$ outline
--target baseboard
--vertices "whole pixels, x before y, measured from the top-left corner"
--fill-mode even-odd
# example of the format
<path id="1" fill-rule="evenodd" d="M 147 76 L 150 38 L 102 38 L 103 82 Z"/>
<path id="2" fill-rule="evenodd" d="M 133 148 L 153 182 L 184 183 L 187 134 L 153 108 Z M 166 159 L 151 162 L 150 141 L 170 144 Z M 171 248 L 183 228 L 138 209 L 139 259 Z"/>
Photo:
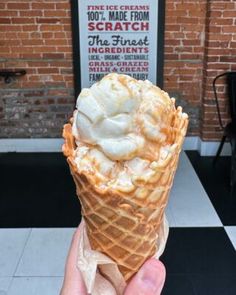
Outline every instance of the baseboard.
<path id="1" fill-rule="evenodd" d="M 61 148 L 63 143 L 63 139 L 59 138 L 38 138 L 36 139 L 0 139 L 0 153 L 11 152 L 61 152 Z M 185 138 L 183 149 L 186 150 L 197 150 L 203 156 L 213 156 L 215 155 L 219 145 L 219 142 L 211 142 L 203 141 L 197 136 L 192 137 L 190 136 Z M 230 144 L 227 142 L 224 146 L 221 155 L 230 155 L 231 153 Z"/>
<path id="2" fill-rule="evenodd" d="M 186 150 L 197 150 L 200 154 L 202 156 L 215 156 L 219 146 L 220 142 L 213 142 L 203 141 L 199 138 L 201 137 L 193 136 L 195 137 L 186 137 L 184 142 L 183 149 Z M 229 141 L 224 144 L 223 150 L 222 148 L 221 156 L 230 156 L 231 154 L 231 149 Z"/>
<path id="3" fill-rule="evenodd" d="M 200 148 L 199 153 L 204 156 L 209 156 L 216 155 L 216 153 L 218 149 L 220 143 L 218 142 L 211 142 L 201 141 L 201 145 Z M 226 142 L 224 145 L 223 150 L 222 148 L 221 156 L 230 156 L 231 154 L 231 147 L 229 142 Z"/>
<path id="4" fill-rule="evenodd" d="M 0 151 L 1 153 L 8 152 L 61 152 L 61 148 L 63 143 L 63 139 L 59 138 L 39 138 L 35 139 L 0 139 Z"/>
<path id="5" fill-rule="evenodd" d="M 201 141 L 199 137 L 197 136 L 187 136 L 184 141 L 183 148 L 185 150 L 199 150 L 200 144 L 201 146 Z"/>

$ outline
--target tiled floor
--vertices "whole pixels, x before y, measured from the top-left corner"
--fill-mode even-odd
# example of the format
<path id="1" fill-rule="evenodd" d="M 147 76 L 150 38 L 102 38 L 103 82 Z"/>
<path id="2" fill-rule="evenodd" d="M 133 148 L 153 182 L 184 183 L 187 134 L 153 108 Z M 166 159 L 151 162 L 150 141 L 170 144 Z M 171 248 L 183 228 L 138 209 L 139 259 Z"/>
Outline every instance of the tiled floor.
<path id="1" fill-rule="evenodd" d="M 182 153 L 181 156 L 177 172 L 175 178 L 173 187 L 170 196 L 168 207 L 173 216 L 175 223 L 172 225 L 176 227 L 180 227 L 215 226 L 222 226 L 222 224 L 212 205 L 195 172 L 192 167 L 192 166 L 185 153 Z"/>
<path id="2" fill-rule="evenodd" d="M 236 226 L 225 226 L 224 228 L 228 235 L 230 239 L 232 244 L 233 244 L 235 249 L 236 249 Z"/>
<path id="3" fill-rule="evenodd" d="M 19 295 L 23 294 L 30 295 L 43 295 L 41 294 L 50 295 L 59 295 L 62 283 L 62 277 L 15 277 L 12 281 L 7 293 L 0 294 L 3 295 L 3 294 L 12 295 Z"/>
<path id="4" fill-rule="evenodd" d="M 230 180 L 230 157 L 220 157 L 215 166 L 213 165 L 213 161 L 214 157 L 200 157 L 198 153 L 193 151 L 187 153 L 190 160 L 197 173 L 199 178 L 205 189 L 212 203 L 222 222 L 226 226 L 236 226 L 236 184 L 232 197 L 230 194 L 230 190 L 229 186 Z"/>
<path id="5" fill-rule="evenodd" d="M 15 275 L 21 277 L 33 276 L 38 277 L 43 276 L 48 277 L 52 276 L 54 277 L 63 276 L 64 272 L 64 265 L 66 257 L 70 243 L 74 230 L 70 228 L 57 228 L 45 229 L 33 228 L 31 232 L 26 244 L 22 255 L 20 259 L 16 270 Z"/>
<path id="6" fill-rule="evenodd" d="M 65 162 L 61 155 L 52 154 L 36 155 L 31 154 L 12 155 L 0 155 L 0 165 L 4 168 L 0 170 L 0 176 L 3 181 L 1 190 L 0 205 L 0 255 L 0 295 L 58 295 L 62 283 L 65 258 L 68 250 L 73 232 L 80 219 L 78 202 L 75 196 L 74 187 L 72 180 Z M 228 226 L 224 228 L 211 202 L 201 184 L 185 153 L 182 153 L 166 213 L 171 227 L 166 249 L 162 259 L 167 269 L 167 278 L 163 292 L 164 295 L 230 295 L 236 294 L 236 257 L 235 253 L 236 245 L 236 225 Z M 10 185 L 13 178 L 16 185 Z M 16 229 L 11 227 L 26 227 Z"/>
<path id="7" fill-rule="evenodd" d="M 235 251 L 226 234 L 223 227 L 214 227 L 208 228 L 171 228 L 169 237 L 166 249 L 161 259 L 167 267 L 167 279 L 165 287 L 163 291 L 164 295 L 219 295 L 231 295 L 235 294 L 236 286 L 236 258 Z M 217 288 L 222 291 L 218 293 Z"/>

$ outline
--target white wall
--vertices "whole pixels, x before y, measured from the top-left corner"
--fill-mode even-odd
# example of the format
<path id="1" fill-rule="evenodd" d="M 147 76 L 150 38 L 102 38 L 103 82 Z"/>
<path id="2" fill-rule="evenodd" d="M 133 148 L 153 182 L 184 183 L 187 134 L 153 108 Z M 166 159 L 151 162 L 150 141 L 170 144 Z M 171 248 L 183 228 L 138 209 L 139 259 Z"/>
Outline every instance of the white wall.
<path id="1" fill-rule="evenodd" d="M 57 138 L 51 139 L 43 138 L 41 139 L 0 139 L 0 153 L 9 152 L 61 152 L 61 147 L 63 143 L 63 138 Z M 207 142 L 203 141 L 198 137 L 186 137 L 183 148 L 185 150 L 198 150 L 202 156 L 212 156 L 216 154 L 217 149 L 219 145 L 219 142 Z M 230 145 L 227 141 L 224 146 L 222 153 L 222 155 L 230 155 L 231 153 Z"/>

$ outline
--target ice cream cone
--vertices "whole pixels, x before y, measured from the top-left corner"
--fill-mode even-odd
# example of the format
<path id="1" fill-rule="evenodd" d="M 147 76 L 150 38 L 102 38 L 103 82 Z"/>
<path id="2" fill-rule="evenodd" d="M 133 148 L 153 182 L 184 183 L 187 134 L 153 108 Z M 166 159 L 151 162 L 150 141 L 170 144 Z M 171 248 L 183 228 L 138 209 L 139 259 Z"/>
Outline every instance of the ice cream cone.
<path id="1" fill-rule="evenodd" d="M 178 115 L 183 112 L 181 108 L 177 108 L 175 116 L 169 130 L 166 131 L 171 148 L 166 155 L 152 163 L 155 174 L 147 183 L 142 178 L 133 178 L 135 189 L 127 192 L 115 189 L 114 187 L 107 187 L 101 190 L 101 187 L 94 185 L 94 175 L 91 173 L 84 174 L 79 171 L 75 161 L 75 150 L 76 148 L 75 139 L 72 133 L 72 125 L 69 123 L 64 126 L 63 135 L 65 142 L 63 146 L 63 152 L 66 157 L 70 167 L 71 173 L 75 182 L 78 196 L 80 200 L 82 208 L 82 214 L 86 224 L 88 237 L 91 244 L 92 249 L 102 252 L 116 262 L 126 281 L 130 279 L 147 259 L 155 254 L 157 250 L 157 241 L 160 228 L 163 222 L 164 214 L 177 165 L 184 137 L 186 133 L 188 122 L 188 117 Z"/>

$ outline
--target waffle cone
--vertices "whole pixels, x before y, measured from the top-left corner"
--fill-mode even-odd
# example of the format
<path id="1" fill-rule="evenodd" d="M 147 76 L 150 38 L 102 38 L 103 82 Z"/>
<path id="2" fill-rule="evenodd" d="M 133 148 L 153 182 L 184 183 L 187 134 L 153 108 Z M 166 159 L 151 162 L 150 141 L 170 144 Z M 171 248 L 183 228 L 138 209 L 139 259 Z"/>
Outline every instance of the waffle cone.
<path id="1" fill-rule="evenodd" d="M 148 258 L 153 256 L 157 251 L 157 244 L 158 234 L 163 222 L 164 212 L 168 199 L 169 192 L 172 185 L 184 136 L 188 125 L 188 119 L 180 121 L 174 134 L 175 152 L 158 166 L 155 180 L 150 183 L 138 183 L 135 190 L 131 192 L 123 192 L 110 188 L 101 192 L 90 180 L 89 177 L 79 172 L 74 160 L 74 151 L 76 147 L 70 122 L 64 126 L 63 136 L 65 140 L 63 147 L 64 154 L 67 158 L 81 204 L 82 212 L 86 225 L 88 237 L 92 248 L 105 254 L 117 263 L 119 269 L 127 282 Z"/>

